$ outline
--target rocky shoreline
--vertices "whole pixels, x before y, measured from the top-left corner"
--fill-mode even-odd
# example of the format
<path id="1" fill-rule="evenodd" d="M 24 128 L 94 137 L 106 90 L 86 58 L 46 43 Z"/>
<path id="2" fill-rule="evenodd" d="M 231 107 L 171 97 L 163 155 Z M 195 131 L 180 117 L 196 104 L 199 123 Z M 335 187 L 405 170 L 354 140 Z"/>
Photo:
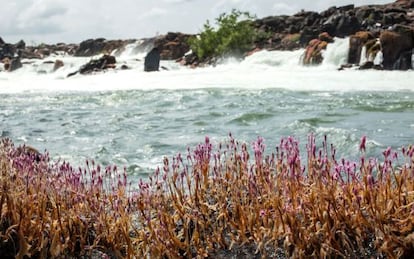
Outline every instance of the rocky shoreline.
<path id="1" fill-rule="evenodd" d="M 368 5 L 356 7 L 352 5 L 333 7 L 321 12 L 302 11 L 292 16 L 283 15 L 264 17 L 254 21 L 255 29 L 267 36 L 254 43 L 250 51 L 244 54 L 246 56 L 261 50 L 290 50 L 305 49 L 302 62 L 305 65 L 316 65 L 321 63 L 323 59 L 322 51 L 337 37 L 349 37 L 349 52 L 346 63 L 338 69 L 342 69 L 357 66 L 361 69 L 407 70 L 413 68 L 414 30 L 414 0 L 398 0 L 392 3 L 381 5 Z M 165 35 L 145 39 L 109 40 L 102 38 L 85 40 L 79 44 L 68 44 L 64 43 L 50 44 L 41 44 L 37 46 L 29 46 L 22 40 L 15 44 L 7 43 L 0 37 L 0 60 L 3 64 L 0 68 L 0 72 L 17 70 L 24 65 L 23 59 L 42 59 L 55 55 L 68 55 L 78 57 L 90 57 L 98 55 L 110 55 L 114 57 L 121 53 L 128 44 L 138 42 L 136 48 L 142 51 L 150 51 L 154 46 L 158 47 L 161 60 L 175 60 L 183 65 L 194 67 L 215 64 L 218 60 L 212 56 L 200 61 L 196 55 L 191 53 L 188 39 L 195 35 L 170 32 Z M 84 74 L 93 71 L 116 68 L 116 59 L 110 56 L 111 64 L 96 62 L 99 66 L 89 67 Z M 58 69 L 65 64 L 57 58 L 54 70 Z"/>

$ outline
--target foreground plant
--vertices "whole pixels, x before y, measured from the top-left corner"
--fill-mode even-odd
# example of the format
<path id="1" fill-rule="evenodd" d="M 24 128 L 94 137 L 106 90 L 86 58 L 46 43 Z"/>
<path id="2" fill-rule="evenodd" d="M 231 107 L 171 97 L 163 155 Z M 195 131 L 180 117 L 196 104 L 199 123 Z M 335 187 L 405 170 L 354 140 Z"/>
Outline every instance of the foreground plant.
<path id="1" fill-rule="evenodd" d="M 92 161 L 85 169 L 75 169 L 65 162 L 51 163 L 48 154 L 40 154 L 25 147 L 15 148 L 9 140 L 2 140 L 0 146 L 0 239 L 0 254 L 5 258 L 22 258 L 26 257 L 41 258 L 53 258 L 65 256 L 111 255 L 119 257 L 134 253 L 129 235 L 130 219 L 128 200 L 126 193 L 127 186 L 125 173 L 118 173 L 116 167 L 107 167 L 104 171 Z"/>
<path id="2" fill-rule="evenodd" d="M 141 183 L 136 199 L 141 228 L 136 230 L 139 241 L 138 250 L 143 255 L 172 258 L 201 256 L 226 257 L 230 255 L 272 257 L 292 257 L 296 258 L 311 257 L 367 257 L 406 257 L 414 253 L 414 188 L 413 147 L 403 148 L 400 160 L 402 166 L 397 169 L 392 165 L 397 162 L 398 154 L 388 149 L 384 153 L 383 162 L 364 158 L 365 136 L 361 143 L 362 156 L 360 163 L 337 159 L 334 147 L 329 145 L 325 138 L 320 148 L 316 147 L 315 139 L 311 134 L 307 146 L 307 161 L 302 162 L 298 142 L 291 137 L 283 139 L 271 155 L 265 155 L 265 143 L 260 137 L 253 144 L 253 153 L 248 152 L 247 144 L 241 144 L 231 137 L 224 147 L 220 144 L 215 151 L 208 138 L 192 152 L 188 153 L 185 160 L 180 154 L 171 161 L 165 159 L 163 168 L 155 173 L 148 183 Z"/>
<path id="3" fill-rule="evenodd" d="M 228 141 L 215 147 L 208 138 L 184 156 L 179 154 L 171 160 L 165 158 L 163 166 L 148 179 L 129 189 L 125 172 L 119 174 L 114 166 L 103 170 L 92 162 L 84 169 L 74 169 L 65 162 L 50 162 L 47 154 L 34 154 L 13 146 L 10 141 L 3 140 L 0 147 L 0 217 L 0 254 L 6 257 L 23 257 L 46 258 L 88 256 L 122 258 L 188 258 L 199 257 L 222 258 L 226 257 L 299 258 L 320 257 L 349 258 L 407 258 L 414 253 L 414 146 L 404 147 L 398 152 L 386 148 L 381 158 L 365 158 L 366 138 L 362 137 L 360 146 L 361 158 L 358 163 L 337 158 L 336 150 L 325 137 L 319 147 L 314 136 L 310 134 L 306 148 L 306 160 L 301 156 L 298 141 L 291 137 L 284 138 L 272 152 L 266 153 L 264 139 L 258 138 L 251 146 L 237 141 L 230 135 Z"/>

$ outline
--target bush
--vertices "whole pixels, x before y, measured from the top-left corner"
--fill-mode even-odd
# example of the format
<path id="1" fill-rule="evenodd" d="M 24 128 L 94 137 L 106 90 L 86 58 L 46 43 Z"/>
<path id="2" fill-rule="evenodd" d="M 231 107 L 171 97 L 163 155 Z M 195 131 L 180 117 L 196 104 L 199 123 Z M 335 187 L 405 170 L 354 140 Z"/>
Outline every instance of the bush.
<path id="1" fill-rule="evenodd" d="M 200 33 L 200 35 L 189 38 L 189 44 L 191 49 L 197 56 L 201 60 L 211 57 L 217 57 L 227 55 L 240 56 L 244 53 L 252 48 L 252 46 L 258 35 L 253 26 L 252 21 L 253 17 L 247 12 L 241 12 L 233 9 L 230 14 L 223 13 L 216 19 L 217 29 L 214 29 L 208 20 L 204 25 L 204 31 Z M 240 19 L 245 18 L 245 21 Z"/>

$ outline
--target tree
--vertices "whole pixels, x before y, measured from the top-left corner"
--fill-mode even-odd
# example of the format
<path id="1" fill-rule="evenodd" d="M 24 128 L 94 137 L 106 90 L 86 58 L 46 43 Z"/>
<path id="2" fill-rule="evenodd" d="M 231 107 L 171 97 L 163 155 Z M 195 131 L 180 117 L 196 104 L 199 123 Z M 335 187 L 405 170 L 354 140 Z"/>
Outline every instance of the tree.
<path id="1" fill-rule="evenodd" d="M 254 42 L 258 36 L 253 25 L 253 20 L 254 16 L 252 16 L 247 12 L 241 12 L 234 9 L 230 14 L 222 13 L 216 20 L 217 29 L 213 28 L 208 20 L 204 25 L 204 30 L 197 36 L 191 37 L 189 40 L 189 44 L 191 49 L 197 56 L 201 60 L 211 57 L 232 56 L 240 56 L 244 53 L 252 48 Z"/>

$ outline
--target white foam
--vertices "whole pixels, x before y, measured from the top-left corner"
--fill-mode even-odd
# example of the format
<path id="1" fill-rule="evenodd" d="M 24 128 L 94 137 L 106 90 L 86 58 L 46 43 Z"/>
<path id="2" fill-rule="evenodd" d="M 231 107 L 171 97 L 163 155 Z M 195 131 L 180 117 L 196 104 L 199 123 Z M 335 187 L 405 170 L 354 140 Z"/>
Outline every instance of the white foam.
<path id="1" fill-rule="evenodd" d="M 161 61 L 161 65 L 169 69 L 150 73 L 143 72 L 143 57 L 146 53 L 133 53 L 134 45 L 129 46 L 126 52 L 117 58 L 119 64 L 125 64 L 132 68 L 128 70 L 118 70 L 99 73 L 92 75 L 78 75 L 68 78 L 67 74 L 75 71 L 83 64 L 88 62 L 91 58 L 59 57 L 54 57 L 47 59 L 51 61 L 58 59 L 64 60 L 65 66 L 55 72 L 51 72 L 53 64 L 45 65 L 43 60 L 38 60 L 12 73 L 0 72 L 0 93 L 19 93 L 29 91 L 34 92 L 43 91 L 47 92 L 128 90 L 133 89 L 149 90 L 154 89 L 187 89 L 210 88 L 251 88 L 255 89 L 274 88 L 281 88 L 300 91 L 308 90 L 313 91 L 391 91 L 412 90 L 414 75 L 413 71 L 362 71 L 354 70 L 336 71 L 340 64 L 345 63 L 348 47 L 348 39 L 336 39 L 334 43 L 329 45 L 324 54 L 324 61 L 322 65 L 311 67 L 301 66 L 299 61 L 304 50 L 292 51 L 260 51 L 248 57 L 243 61 L 229 60 L 219 66 L 193 69 L 179 65 L 173 61 Z M 46 74 L 38 74 L 40 70 L 46 71 Z"/>

